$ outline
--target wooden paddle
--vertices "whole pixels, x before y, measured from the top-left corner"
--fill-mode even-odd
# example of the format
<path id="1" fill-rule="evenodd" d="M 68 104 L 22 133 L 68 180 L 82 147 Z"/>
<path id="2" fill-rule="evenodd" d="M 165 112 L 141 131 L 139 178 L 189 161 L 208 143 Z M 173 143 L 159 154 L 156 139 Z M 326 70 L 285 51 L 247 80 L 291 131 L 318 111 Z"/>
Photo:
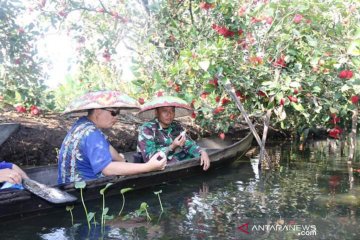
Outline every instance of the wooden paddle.
<path id="1" fill-rule="evenodd" d="M 68 193 L 57 188 L 51 187 L 40 183 L 34 180 L 27 178 L 23 178 L 22 183 L 25 189 L 38 196 L 39 197 L 44 199 L 49 202 L 56 204 L 60 204 L 72 202 L 76 201 L 77 199 L 76 197 Z"/>

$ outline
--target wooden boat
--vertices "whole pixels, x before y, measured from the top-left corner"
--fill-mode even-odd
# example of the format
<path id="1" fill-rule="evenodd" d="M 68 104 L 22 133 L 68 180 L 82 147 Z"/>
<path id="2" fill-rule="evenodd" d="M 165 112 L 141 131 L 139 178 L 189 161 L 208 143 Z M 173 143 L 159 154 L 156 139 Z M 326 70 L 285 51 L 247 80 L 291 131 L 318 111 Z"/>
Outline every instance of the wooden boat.
<path id="1" fill-rule="evenodd" d="M 106 196 L 114 195 L 118 195 L 120 189 L 130 187 L 136 189 L 144 188 L 196 174 L 207 174 L 199 164 L 199 158 L 192 159 L 167 166 L 165 170 L 130 176 L 118 176 L 106 177 L 86 182 L 86 186 L 83 192 L 85 200 L 97 199 L 101 197 L 99 193 L 100 189 L 104 188 L 108 182 L 114 183 L 106 191 Z M 0 219 L 9 219 L 20 216 L 24 216 L 40 214 L 45 211 L 60 209 L 65 210 L 65 206 L 52 204 L 32 194 L 25 190 L 2 190 L 0 193 Z M 198 142 L 200 146 L 207 149 L 211 162 L 211 166 L 209 170 L 213 170 L 233 161 L 247 152 L 251 145 L 253 138 L 253 134 L 249 133 L 239 140 L 227 141 L 223 141 L 218 138 L 208 139 L 204 139 Z M 43 166 L 29 169 L 25 169 L 30 178 L 44 184 L 56 187 L 78 197 L 79 199 L 77 204 L 80 204 L 80 190 L 74 188 L 74 183 L 62 185 L 56 185 L 57 177 L 57 165 L 52 166 Z M 126 158 L 130 160 L 133 153 L 126 153 Z"/>
<path id="2" fill-rule="evenodd" d="M 20 124 L 16 123 L 1 123 L 0 126 L 0 146 L 19 128 Z"/>

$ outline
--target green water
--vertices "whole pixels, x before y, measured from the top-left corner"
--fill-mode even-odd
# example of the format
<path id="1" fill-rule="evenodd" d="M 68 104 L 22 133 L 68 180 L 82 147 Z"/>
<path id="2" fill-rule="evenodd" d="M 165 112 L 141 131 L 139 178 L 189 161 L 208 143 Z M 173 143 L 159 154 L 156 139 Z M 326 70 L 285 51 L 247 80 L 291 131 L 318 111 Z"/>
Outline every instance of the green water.
<path id="1" fill-rule="evenodd" d="M 188 179 L 178 180 L 148 189 L 126 193 L 126 202 L 123 215 L 128 214 L 133 215 L 143 201 L 148 203 L 151 221 L 147 222 L 145 217 L 133 217 L 125 222 L 116 216 L 121 208 L 121 195 L 106 198 L 106 206 L 110 208 L 108 215 L 115 215 L 114 219 L 106 221 L 105 230 L 93 225 L 89 232 L 81 204 L 74 207 L 74 223 L 72 227 L 70 214 L 64 210 L 43 216 L 0 223 L 1 239 L 170 239 L 360 239 L 360 174 L 355 170 L 360 169 L 359 160 L 355 161 L 350 167 L 347 163 L 347 158 L 341 156 L 339 146 L 334 142 L 323 141 L 312 143 L 303 152 L 288 143 L 272 143 L 268 148 L 269 155 L 279 160 L 281 167 L 277 172 L 262 172 L 257 169 L 257 157 L 237 159 L 232 165 L 212 171 L 204 175 Z M 88 210 L 96 213 L 96 220 L 100 222 L 102 204 L 101 200 L 88 203 Z M 154 192 L 159 190 L 164 209 L 162 215 L 158 199 Z"/>

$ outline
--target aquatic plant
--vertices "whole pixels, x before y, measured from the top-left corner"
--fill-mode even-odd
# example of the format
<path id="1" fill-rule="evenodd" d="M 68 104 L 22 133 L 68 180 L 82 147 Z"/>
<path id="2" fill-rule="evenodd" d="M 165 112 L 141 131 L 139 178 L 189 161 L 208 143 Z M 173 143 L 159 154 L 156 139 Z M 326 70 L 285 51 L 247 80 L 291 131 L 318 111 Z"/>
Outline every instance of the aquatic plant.
<path id="1" fill-rule="evenodd" d="M 124 193 L 125 193 L 129 191 L 133 190 L 133 188 L 123 188 L 125 189 L 121 189 L 120 192 L 122 196 L 122 206 L 119 212 L 118 216 L 120 216 L 123 210 L 125 204 L 125 200 Z"/>
<path id="2" fill-rule="evenodd" d="M 159 204 L 160 202 L 161 211 L 163 212 L 164 211 L 161 200 L 160 195 L 161 192 L 162 194 L 162 190 L 160 190 L 156 192 L 153 193 L 158 196 Z"/>
<path id="3" fill-rule="evenodd" d="M 147 217 L 148 221 L 151 221 L 151 218 L 149 214 L 147 209 L 149 206 L 146 202 L 142 202 L 140 206 L 140 212 L 145 212 Z"/>
<path id="4" fill-rule="evenodd" d="M 80 192 L 82 204 L 85 212 L 88 226 L 88 227 L 90 231 L 91 227 L 90 222 L 93 217 L 94 217 L 95 213 L 92 212 L 88 213 L 84 200 L 83 195 L 83 190 L 86 186 L 86 182 L 85 181 L 81 181 L 79 182 L 75 182 L 75 187 L 76 189 L 80 189 Z"/>
<path id="5" fill-rule="evenodd" d="M 114 184 L 112 183 L 108 183 L 104 188 L 100 190 L 100 194 L 102 195 L 103 202 L 102 209 L 102 213 L 101 224 L 102 228 L 104 227 L 105 223 L 105 216 L 107 216 L 107 213 L 109 209 L 107 206 L 105 209 L 105 190 L 112 185 Z"/>
<path id="6" fill-rule="evenodd" d="M 74 222 L 72 210 L 74 209 L 74 205 L 70 205 L 72 206 L 66 206 L 66 211 L 69 211 L 70 212 L 72 225 L 74 225 Z"/>

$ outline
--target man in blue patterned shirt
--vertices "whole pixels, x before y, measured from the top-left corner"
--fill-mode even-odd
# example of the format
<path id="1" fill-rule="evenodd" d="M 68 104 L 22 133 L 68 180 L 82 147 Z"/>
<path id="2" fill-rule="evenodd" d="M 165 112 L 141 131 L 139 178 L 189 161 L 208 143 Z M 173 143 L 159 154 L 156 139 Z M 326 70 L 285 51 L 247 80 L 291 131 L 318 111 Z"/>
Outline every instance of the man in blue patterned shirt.
<path id="1" fill-rule="evenodd" d="M 114 91 L 101 91 L 89 93 L 70 105 L 70 110 L 65 110 L 68 112 L 76 112 L 84 110 L 88 112 L 87 116 L 82 117 L 78 119 L 69 131 L 62 144 L 59 155 L 58 170 L 58 184 L 84 180 L 89 180 L 98 178 L 103 176 L 122 175 L 129 175 L 165 169 L 166 163 L 166 159 L 161 152 L 154 155 L 147 164 L 128 163 L 110 144 L 103 132 L 99 129 L 112 127 L 116 123 L 120 108 L 124 108 L 124 100 L 121 95 Z M 163 159 L 158 161 L 159 156 Z"/>

